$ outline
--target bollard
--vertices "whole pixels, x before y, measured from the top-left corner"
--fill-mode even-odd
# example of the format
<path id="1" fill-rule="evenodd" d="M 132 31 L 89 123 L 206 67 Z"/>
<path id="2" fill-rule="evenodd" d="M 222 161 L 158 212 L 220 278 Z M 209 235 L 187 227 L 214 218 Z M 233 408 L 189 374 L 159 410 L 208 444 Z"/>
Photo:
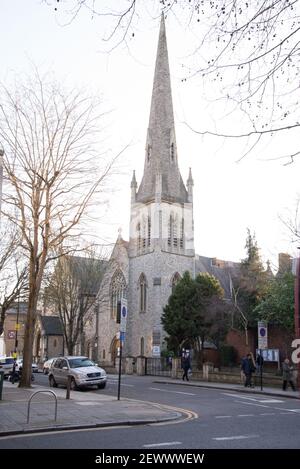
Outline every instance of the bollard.
<path id="1" fill-rule="evenodd" d="M 0 371 L 0 400 L 2 400 L 2 392 L 3 388 L 4 376 L 4 371 Z"/>
<path id="2" fill-rule="evenodd" d="M 66 399 L 70 399 L 71 382 L 72 376 L 70 375 L 68 375 L 67 380 L 67 384 Z"/>

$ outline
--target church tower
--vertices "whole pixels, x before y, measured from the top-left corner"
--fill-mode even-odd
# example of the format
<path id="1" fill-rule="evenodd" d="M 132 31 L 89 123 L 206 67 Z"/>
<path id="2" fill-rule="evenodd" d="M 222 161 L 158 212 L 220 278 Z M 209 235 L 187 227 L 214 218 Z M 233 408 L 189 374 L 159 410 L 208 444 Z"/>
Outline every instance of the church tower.
<path id="1" fill-rule="evenodd" d="M 134 172 L 131 184 L 131 216 L 130 220 L 129 261 L 128 309 L 129 313 L 125 345 L 127 354 L 132 355 L 159 356 L 163 345 L 164 334 L 161 323 L 161 315 L 171 293 L 174 285 L 187 269 L 193 274 L 195 257 L 194 249 L 193 206 L 193 181 L 190 169 L 186 187 L 183 182 L 178 165 L 178 154 L 176 140 L 167 44 L 164 17 L 162 14 L 156 60 L 149 123 L 147 133 L 143 176 L 139 186 Z"/>

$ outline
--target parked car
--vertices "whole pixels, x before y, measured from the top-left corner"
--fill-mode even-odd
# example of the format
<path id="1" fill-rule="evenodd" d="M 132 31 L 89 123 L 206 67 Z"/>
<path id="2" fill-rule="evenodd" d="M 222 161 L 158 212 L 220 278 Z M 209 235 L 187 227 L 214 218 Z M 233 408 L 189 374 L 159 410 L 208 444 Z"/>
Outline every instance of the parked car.
<path id="1" fill-rule="evenodd" d="M 86 357 L 82 356 L 68 356 L 64 357 L 60 357 L 54 360 L 49 371 L 49 383 L 51 387 L 57 387 L 58 384 L 67 386 L 68 376 L 71 375 L 71 389 L 74 390 L 78 388 L 88 387 L 96 384 L 100 390 L 106 387 L 107 376 L 105 370 L 97 366 L 93 361 Z"/>
<path id="2" fill-rule="evenodd" d="M 0 357 L 0 371 L 4 371 L 4 377 L 7 378 L 11 373 L 13 369 L 14 358 L 12 357 L 7 357 L 3 356 L 5 357 Z"/>
<path id="3" fill-rule="evenodd" d="M 51 366 L 53 362 L 53 361 L 57 359 L 57 357 L 52 357 L 54 358 L 50 358 L 50 359 L 45 361 L 43 365 L 43 372 L 44 374 L 48 374 Z"/>
<path id="4" fill-rule="evenodd" d="M 17 363 L 19 371 L 22 372 L 23 363 L 23 359 L 17 359 Z M 38 365 L 34 363 L 32 363 L 32 372 L 34 373 L 38 373 Z"/>

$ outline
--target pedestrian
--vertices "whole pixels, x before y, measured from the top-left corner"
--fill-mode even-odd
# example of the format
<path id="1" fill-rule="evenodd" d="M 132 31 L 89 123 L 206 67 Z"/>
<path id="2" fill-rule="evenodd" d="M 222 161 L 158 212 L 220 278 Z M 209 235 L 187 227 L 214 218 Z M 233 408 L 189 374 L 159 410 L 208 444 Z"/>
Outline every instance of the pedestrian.
<path id="1" fill-rule="evenodd" d="M 11 373 L 10 380 L 13 385 L 18 378 L 19 376 L 18 366 L 16 358 L 14 358 L 12 371 Z"/>
<path id="2" fill-rule="evenodd" d="M 256 360 L 256 370 L 258 374 L 260 374 L 263 368 L 264 360 L 262 355 L 258 353 Z"/>
<path id="3" fill-rule="evenodd" d="M 242 359 L 241 368 L 245 376 L 245 381 L 244 386 L 247 387 L 255 387 L 252 383 L 252 374 L 255 370 L 256 369 L 254 363 L 253 356 L 249 353 L 248 352 L 247 356 Z"/>
<path id="4" fill-rule="evenodd" d="M 187 381 L 189 381 L 188 372 L 191 366 L 189 354 L 188 355 L 187 353 L 182 356 L 182 365 L 183 373 L 182 380 L 184 380 L 186 378 Z"/>
<path id="5" fill-rule="evenodd" d="M 293 391 L 296 391 L 295 386 L 293 380 L 293 368 L 290 364 L 290 361 L 287 357 L 282 364 L 283 376 L 283 391 L 286 391 L 287 387 L 287 383 L 289 383 Z"/>

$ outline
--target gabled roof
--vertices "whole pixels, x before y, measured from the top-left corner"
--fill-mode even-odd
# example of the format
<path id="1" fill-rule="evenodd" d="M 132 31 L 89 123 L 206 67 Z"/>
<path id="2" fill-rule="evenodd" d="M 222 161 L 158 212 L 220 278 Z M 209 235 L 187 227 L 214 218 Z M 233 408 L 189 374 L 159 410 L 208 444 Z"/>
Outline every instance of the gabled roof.
<path id="1" fill-rule="evenodd" d="M 56 335 L 58 336 L 63 335 L 63 329 L 61 319 L 57 316 L 40 316 L 40 319 L 44 333 L 44 335 L 48 336 L 52 335 Z"/>

